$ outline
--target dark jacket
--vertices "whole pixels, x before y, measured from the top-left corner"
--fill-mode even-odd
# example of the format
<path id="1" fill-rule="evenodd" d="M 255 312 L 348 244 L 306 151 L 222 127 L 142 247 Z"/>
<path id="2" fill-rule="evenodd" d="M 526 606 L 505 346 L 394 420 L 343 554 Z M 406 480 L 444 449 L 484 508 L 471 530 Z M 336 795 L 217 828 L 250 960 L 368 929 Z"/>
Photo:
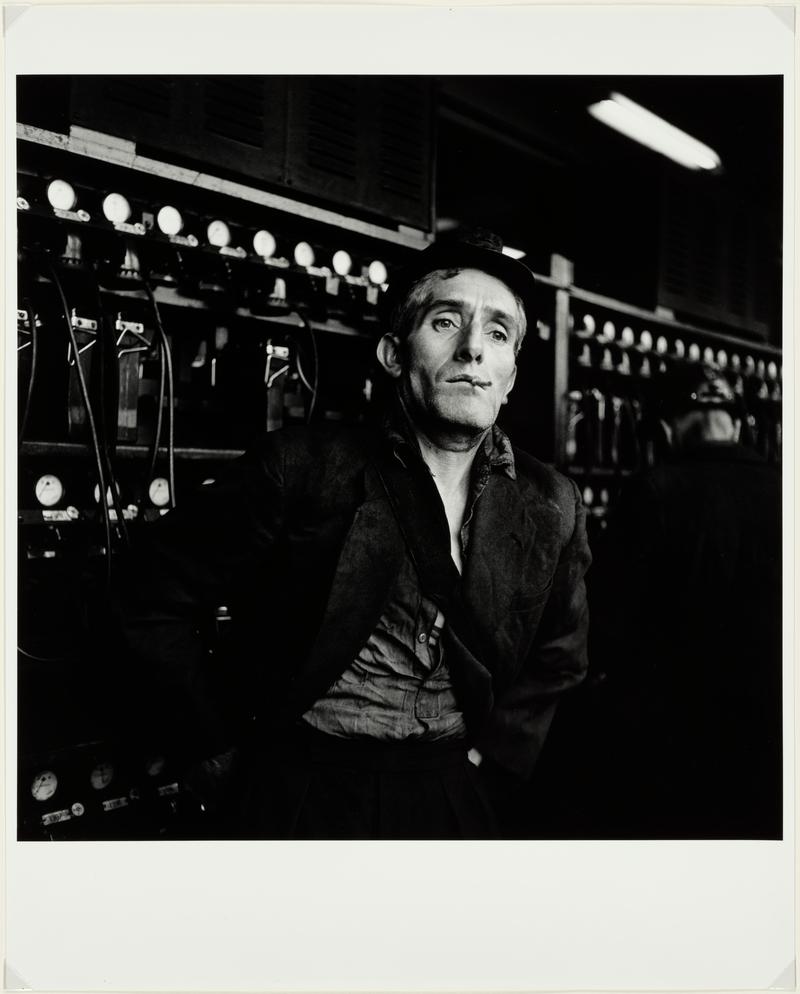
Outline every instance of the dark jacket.
<path id="1" fill-rule="evenodd" d="M 148 704 L 148 723 L 155 730 L 172 729 L 172 737 L 188 756 L 210 756 L 239 741 L 246 728 L 261 741 L 292 723 L 337 679 L 375 627 L 405 552 L 404 539 L 378 472 L 388 453 L 370 429 L 296 429 L 272 433 L 240 460 L 226 479 L 206 488 L 154 526 L 116 600 L 132 681 L 158 687 L 157 712 Z M 525 777 L 531 772 L 561 693 L 580 682 L 586 671 L 587 609 L 583 576 L 590 562 L 583 511 L 575 484 L 523 452 L 515 451 L 516 480 L 493 473 L 476 507 L 463 579 L 441 593 L 448 623 L 442 638 L 462 644 L 452 676 L 473 743 L 503 767 Z M 429 474 L 411 474 L 401 497 L 420 546 L 449 561 L 449 534 L 444 511 Z M 201 637 L 203 620 L 224 603 L 234 620 L 236 646 L 225 674 L 216 670 Z"/>

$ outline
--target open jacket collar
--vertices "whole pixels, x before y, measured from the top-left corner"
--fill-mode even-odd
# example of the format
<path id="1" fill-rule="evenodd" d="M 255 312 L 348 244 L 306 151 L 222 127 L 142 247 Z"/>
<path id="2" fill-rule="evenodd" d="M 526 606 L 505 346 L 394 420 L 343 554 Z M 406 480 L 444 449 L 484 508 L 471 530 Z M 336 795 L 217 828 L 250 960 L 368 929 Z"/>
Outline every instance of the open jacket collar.
<path id="1" fill-rule="evenodd" d="M 520 496 L 510 443 L 499 429 L 491 433 L 481 455 L 490 477 L 475 506 L 463 577 L 459 574 L 450 556 L 449 528 L 441 499 L 409 427 L 395 423 L 385 426 L 364 468 L 363 501 L 357 509 L 341 550 L 320 631 L 295 687 L 298 709 L 305 709 L 330 687 L 367 640 L 378 621 L 407 552 L 407 541 L 425 578 L 426 594 L 442 608 L 449 624 L 459 629 L 455 634 L 484 674 L 476 679 L 489 684 L 491 675 L 502 663 L 498 633 L 504 622 L 501 605 L 509 601 L 509 592 L 518 582 L 537 528 L 526 502 Z M 391 487 L 396 507 L 392 507 L 384 483 Z"/>

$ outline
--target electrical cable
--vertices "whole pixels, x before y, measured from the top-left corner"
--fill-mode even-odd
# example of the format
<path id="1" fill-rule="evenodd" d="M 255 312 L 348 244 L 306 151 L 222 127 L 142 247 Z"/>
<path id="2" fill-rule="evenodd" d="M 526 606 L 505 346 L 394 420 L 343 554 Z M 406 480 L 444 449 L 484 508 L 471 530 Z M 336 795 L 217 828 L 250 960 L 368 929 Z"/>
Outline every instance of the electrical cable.
<path id="1" fill-rule="evenodd" d="M 296 356 L 296 361 L 297 371 L 302 383 L 311 394 L 313 392 L 313 388 L 305 376 L 299 354 L 299 351 Z"/>
<path id="2" fill-rule="evenodd" d="M 99 433 L 102 443 L 102 449 L 108 484 L 107 498 L 110 491 L 113 506 L 117 516 L 117 524 L 125 546 L 130 546 L 130 538 L 122 506 L 119 487 L 117 482 L 111 457 L 109 433 L 107 424 L 106 395 L 107 390 L 106 371 L 107 356 L 106 351 L 107 340 L 104 331 L 105 312 L 103 306 L 99 284 L 97 284 L 98 332 L 100 347 L 99 359 L 100 367 L 100 429 Z"/>
<path id="3" fill-rule="evenodd" d="M 159 338 L 158 345 L 159 367 L 159 387 L 157 407 L 155 431 L 148 463 L 147 483 L 151 481 L 154 476 L 162 430 L 164 399 L 165 401 L 166 370 L 165 352 L 163 343 Z"/>
<path id="4" fill-rule="evenodd" d="M 310 388 L 312 394 L 306 421 L 309 424 L 312 418 L 317 399 L 319 383 L 319 354 L 315 334 L 313 329 L 310 323 L 299 309 L 295 313 L 303 326 L 308 331 L 314 355 L 314 385 Z M 307 384 L 305 377 L 301 375 L 303 382 Z"/>
<path id="5" fill-rule="evenodd" d="M 166 370 L 168 411 L 168 464 L 169 504 L 170 508 L 175 508 L 175 469 L 174 464 L 175 456 L 174 433 L 174 381 L 171 348 L 161 319 L 160 311 L 152 289 L 148 281 L 143 278 L 142 283 L 152 306 L 161 343 Z"/>
<path id="6" fill-rule="evenodd" d="M 36 316 L 29 298 L 24 298 L 23 303 L 26 307 L 31 325 L 31 363 L 26 398 L 18 432 L 18 443 L 22 442 L 29 417 L 31 402 L 36 378 L 38 351 L 38 332 L 36 324 Z"/>
<path id="7" fill-rule="evenodd" d="M 73 662 L 83 657 L 79 655 L 45 657 L 30 652 L 18 645 L 17 650 L 20 654 L 34 661 L 46 663 Z"/>
<path id="8" fill-rule="evenodd" d="M 105 554 L 106 560 L 106 583 L 110 586 L 111 579 L 112 539 L 109 510 L 106 497 L 107 487 L 103 465 L 103 459 L 87 385 L 79 353 L 68 304 L 62 283 L 51 260 L 47 259 L 46 262 L 54 284 L 59 294 L 70 340 L 80 389 L 87 416 L 98 475 L 99 489 L 101 498 L 99 502 L 102 512 L 106 542 Z"/>

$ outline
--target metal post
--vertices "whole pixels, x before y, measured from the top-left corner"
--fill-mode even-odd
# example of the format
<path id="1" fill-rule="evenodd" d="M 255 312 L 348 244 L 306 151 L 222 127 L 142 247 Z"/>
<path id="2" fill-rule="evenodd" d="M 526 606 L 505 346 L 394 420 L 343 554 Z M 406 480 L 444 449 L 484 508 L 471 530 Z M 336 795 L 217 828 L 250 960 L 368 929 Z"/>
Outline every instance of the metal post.
<path id="1" fill-rule="evenodd" d="M 554 405 L 554 463 L 562 468 L 566 463 L 566 409 L 565 400 L 569 387 L 569 338 L 570 296 L 569 289 L 574 281 L 574 267 L 572 262 L 561 255 L 553 254 L 551 258 L 551 278 L 558 283 L 559 287 L 556 291 L 555 310 L 553 401 Z"/>

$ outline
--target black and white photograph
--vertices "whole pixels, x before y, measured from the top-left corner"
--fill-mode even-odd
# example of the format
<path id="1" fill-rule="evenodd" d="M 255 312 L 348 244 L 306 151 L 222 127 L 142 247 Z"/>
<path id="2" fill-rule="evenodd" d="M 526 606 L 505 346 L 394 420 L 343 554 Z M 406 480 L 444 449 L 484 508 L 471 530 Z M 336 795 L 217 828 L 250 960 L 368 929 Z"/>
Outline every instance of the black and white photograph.
<path id="1" fill-rule="evenodd" d="M 784 669 L 784 362 L 786 307 L 786 76 L 784 71 L 558 71 L 415 67 L 401 72 L 252 69 L 250 62 L 192 73 L 139 59 L 136 71 L 17 72 L 11 82 L 15 121 L 16 394 L 16 599 L 12 761 L 16 796 L 8 833 L 32 860 L 51 851 L 82 859 L 97 842 L 141 858 L 165 845 L 177 858 L 241 844 L 250 852 L 314 854 L 316 842 L 379 855 L 392 843 L 437 843 L 434 852 L 534 853 L 551 844 L 612 843 L 617 851 L 659 843 L 786 844 L 789 804 L 785 719 L 791 700 Z"/>

